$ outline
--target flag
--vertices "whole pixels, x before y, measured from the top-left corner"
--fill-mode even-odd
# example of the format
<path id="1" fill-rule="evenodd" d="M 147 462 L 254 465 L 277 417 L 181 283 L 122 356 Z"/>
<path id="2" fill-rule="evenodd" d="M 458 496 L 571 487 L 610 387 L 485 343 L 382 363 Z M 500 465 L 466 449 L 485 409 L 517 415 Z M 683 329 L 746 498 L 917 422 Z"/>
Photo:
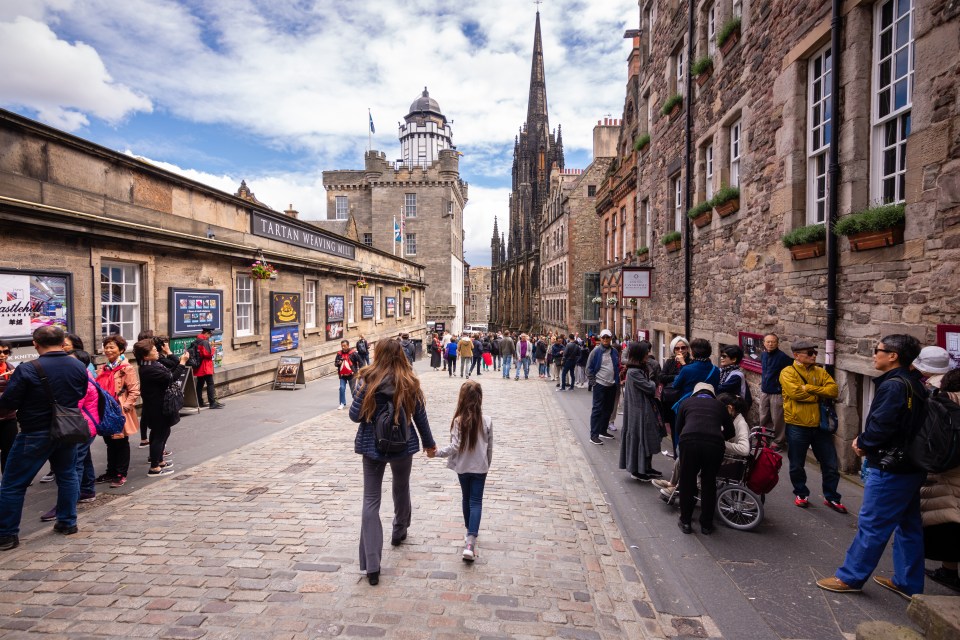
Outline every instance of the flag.
<path id="1" fill-rule="evenodd" d="M 370 132 L 371 134 L 375 134 L 375 130 L 374 123 L 372 119 L 372 114 L 368 108 L 369 126 Z"/>
<path id="2" fill-rule="evenodd" d="M 402 237 L 400 224 L 395 219 L 394 224 L 395 242 L 401 242 Z M 402 217 L 401 220 L 402 222 Z"/>

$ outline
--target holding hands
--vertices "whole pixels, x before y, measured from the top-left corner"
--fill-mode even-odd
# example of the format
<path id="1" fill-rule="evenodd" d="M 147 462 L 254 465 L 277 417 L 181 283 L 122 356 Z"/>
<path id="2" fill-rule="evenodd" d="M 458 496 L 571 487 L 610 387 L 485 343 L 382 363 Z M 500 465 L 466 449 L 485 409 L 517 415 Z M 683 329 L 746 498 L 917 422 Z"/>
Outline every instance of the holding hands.
<path id="1" fill-rule="evenodd" d="M 425 448 L 424 450 L 427 455 L 428 458 L 434 458 L 436 455 L 436 447 L 433 447 L 429 448 Z"/>

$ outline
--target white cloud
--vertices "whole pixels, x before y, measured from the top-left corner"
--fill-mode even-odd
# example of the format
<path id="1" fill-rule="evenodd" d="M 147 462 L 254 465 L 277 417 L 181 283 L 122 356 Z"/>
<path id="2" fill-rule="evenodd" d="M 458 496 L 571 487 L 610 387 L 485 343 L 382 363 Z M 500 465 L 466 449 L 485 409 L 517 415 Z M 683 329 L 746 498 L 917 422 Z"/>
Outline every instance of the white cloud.
<path id="1" fill-rule="evenodd" d="M 149 100 L 121 84 L 114 83 L 97 52 L 91 47 L 81 42 L 73 44 L 60 40 L 46 24 L 21 16 L 9 22 L 0 22 L 0 59 L 7 61 L 0 77 L 0 103 L 22 106 L 36 111 L 40 119 L 60 128 L 73 131 L 89 123 L 87 113 L 111 122 L 116 122 L 132 111 L 150 111 L 152 107 Z"/>

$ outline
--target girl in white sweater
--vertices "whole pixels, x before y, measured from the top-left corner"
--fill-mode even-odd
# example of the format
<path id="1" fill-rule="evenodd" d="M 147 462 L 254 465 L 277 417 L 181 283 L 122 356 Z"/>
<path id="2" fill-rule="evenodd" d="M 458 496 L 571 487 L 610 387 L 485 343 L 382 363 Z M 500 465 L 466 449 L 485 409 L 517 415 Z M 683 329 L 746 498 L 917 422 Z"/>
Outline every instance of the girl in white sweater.
<path id="1" fill-rule="evenodd" d="M 461 388 L 455 413 L 451 423 L 451 444 L 437 450 L 435 455 L 444 458 L 449 458 L 447 467 L 457 472 L 462 492 L 462 508 L 466 531 L 465 544 L 462 555 L 464 561 L 472 562 L 477 556 L 476 544 L 482 511 L 482 503 L 486 477 L 493 458 L 493 439 L 492 420 L 482 415 L 482 387 L 478 382 L 468 381 Z"/>

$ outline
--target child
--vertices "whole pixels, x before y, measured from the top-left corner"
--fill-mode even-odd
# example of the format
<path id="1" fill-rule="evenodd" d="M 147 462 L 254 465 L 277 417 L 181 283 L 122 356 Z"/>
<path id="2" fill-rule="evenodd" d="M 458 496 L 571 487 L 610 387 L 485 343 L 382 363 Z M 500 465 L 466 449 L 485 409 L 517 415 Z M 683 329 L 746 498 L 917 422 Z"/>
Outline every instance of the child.
<path id="1" fill-rule="evenodd" d="M 435 455 L 442 458 L 449 457 L 448 467 L 457 472 L 462 492 L 462 507 L 466 530 L 465 543 L 462 555 L 464 561 L 473 562 L 477 554 L 476 543 L 481 518 L 483 494 L 487 473 L 492 462 L 493 446 L 492 419 L 482 416 L 482 386 L 474 381 L 467 381 L 461 388 L 454 417 L 451 423 L 451 444 L 437 450 Z"/>

